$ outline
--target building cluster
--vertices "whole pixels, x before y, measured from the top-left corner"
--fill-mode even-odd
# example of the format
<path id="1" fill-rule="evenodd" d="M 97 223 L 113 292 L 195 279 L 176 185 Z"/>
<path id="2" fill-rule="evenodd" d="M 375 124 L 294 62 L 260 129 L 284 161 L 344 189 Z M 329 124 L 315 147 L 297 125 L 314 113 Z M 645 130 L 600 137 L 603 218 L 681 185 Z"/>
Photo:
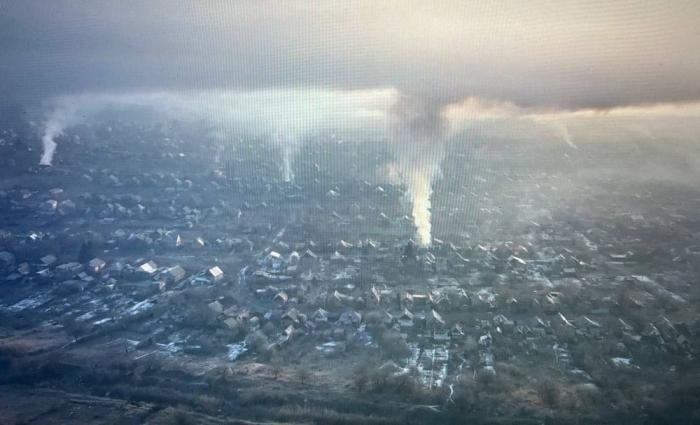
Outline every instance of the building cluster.
<path id="1" fill-rule="evenodd" d="M 179 156 L 155 150 L 149 158 L 133 158 L 133 170 L 103 166 L 83 169 L 60 167 L 33 175 L 36 179 L 0 190 L 0 243 L 1 317 L 23 319 L 23 324 L 66 336 L 56 344 L 70 348 L 82 344 L 119 346 L 134 360 L 159 357 L 187 364 L 224 364 L 268 361 L 274 352 L 281 359 L 341 359 L 348 364 L 368 357 L 381 359 L 376 367 L 392 376 L 412 375 L 427 389 L 446 388 L 465 376 L 479 377 L 499 375 L 503 369 L 556 370 L 567 383 L 595 388 L 604 376 L 617 373 L 684 373 L 678 367 L 697 356 L 700 321 L 693 306 L 698 295 L 690 284 L 700 252 L 693 244 L 659 240 L 667 256 L 654 260 L 664 268 L 652 269 L 646 260 L 651 253 L 640 234 L 674 228 L 684 219 L 676 210 L 658 219 L 637 214 L 620 215 L 611 221 L 552 224 L 553 220 L 539 222 L 526 215 L 503 220 L 504 211 L 487 206 L 495 202 L 484 194 L 483 208 L 470 232 L 434 239 L 430 249 L 417 247 L 410 239 L 413 221 L 388 205 L 400 202 L 401 188 L 355 179 L 315 185 L 313 190 L 266 176 L 239 177 L 239 163 L 183 171 Z M 537 204 L 543 195 L 534 192 L 530 201 L 521 193 L 518 202 Z M 180 145 L 169 139 L 173 153 Z"/>

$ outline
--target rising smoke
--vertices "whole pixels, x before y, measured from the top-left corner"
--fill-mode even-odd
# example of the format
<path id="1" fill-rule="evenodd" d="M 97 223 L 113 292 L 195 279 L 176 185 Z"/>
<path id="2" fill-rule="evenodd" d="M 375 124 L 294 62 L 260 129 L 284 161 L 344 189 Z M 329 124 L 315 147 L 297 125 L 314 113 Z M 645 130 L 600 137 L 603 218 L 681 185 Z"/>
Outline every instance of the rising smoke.
<path id="1" fill-rule="evenodd" d="M 77 109 L 71 104 L 65 104 L 61 105 L 55 105 L 47 116 L 44 127 L 44 132 L 42 136 L 43 152 L 39 164 L 49 166 L 52 164 L 53 158 L 57 145 L 55 139 L 62 134 L 65 128 L 75 122 Z"/>
<path id="2" fill-rule="evenodd" d="M 293 160 L 297 150 L 298 150 L 298 144 L 293 140 L 289 140 L 288 138 L 282 137 L 278 133 L 277 140 L 280 146 L 282 154 L 282 170 L 283 180 L 286 182 L 292 182 L 294 178 L 293 165 Z"/>
<path id="3" fill-rule="evenodd" d="M 280 166 L 282 180 L 289 182 L 294 180 L 293 163 L 294 157 L 306 141 L 356 130 L 361 130 L 389 140 L 396 159 L 396 164 L 412 205 L 412 214 L 417 231 L 417 241 L 422 247 L 431 245 L 431 206 L 432 184 L 440 173 L 440 167 L 445 151 L 444 143 L 448 128 L 441 105 L 413 95 L 400 95 L 392 89 L 365 91 L 325 91 L 321 90 L 242 92 L 206 92 L 176 93 L 170 92 L 118 94 L 98 94 L 62 97 L 50 101 L 42 139 L 44 149 L 40 164 L 51 165 L 56 148 L 56 139 L 67 127 L 88 119 L 109 108 L 147 108 L 163 119 L 172 119 L 210 122 L 223 137 L 234 132 L 243 133 L 266 140 L 281 153 Z"/>
<path id="4" fill-rule="evenodd" d="M 293 178 L 292 164 L 294 156 L 305 141 L 320 136 L 362 129 L 379 129 L 396 95 L 394 89 L 352 91 L 304 89 L 306 90 L 216 91 L 174 92 L 138 92 L 122 94 L 100 93 L 58 97 L 48 101 L 44 109 L 48 111 L 45 116 L 42 136 L 43 148 L 41 164 L 51 165 L 57 147 L 56 138 L 67 128 L 85 121 L 108 109 L 121 109 L 140 108 L 148 110 L 156 119 L 189 122 L 206 122 L 212 125 L 216 133 L 225 139 L 242 134 L 264 140 L 281 152 L 280 168 L 283 179 L 290 182 Z"/>
<path id="5" fill-rule="evenodd" d="M 654 131 L 668 133 L 668 128 L 658 127 L 665 117 L 676 117 L 680 111 L 671 106 L 660 106 L 617 108 L 602 111 L 596 110 L 560 111 L 537 108 L 523 108 L 510 103 L 471 98 L 454 102 L 431 100 L 430 96 L 401 93 L 393 89 L 357 90 L 352 91 L 312 89 L 292 90 L 169 92 L 140 92 L 124 94 L 88 94 L 55 98 L 47 103 L 42 137 L 43 153 L 39 163 L 50 166 L 57 148 L 56 138 L 69 127 L 90 119 L 108 109 L 146 108 L 158 119 L 209 123 L 223 140 L 233 140 L 242 135 L 264 140 L 280 153 L 279 164 L 281 180 L 294 181 L 293 160 L 303 145 L 311 140 L 328 140 L 333 135 L 343 136 L 359 131 L 373 139 L 388 140 L 395 161 L 389 174 L 399 176 L 411 205 L 417 244 L 428 247 L 432 241 L 431 217 L 433 184 L 440 175 L 448 138 L 457 130 L 479 124 L 484 136 L 511 137 L 536 139 L 541 136 L 523 124 L 529 123 L 555 134 L 572 149 L 578 149 L 580 142 L 593 139 L 608 140 L 610 135 L 595 132 L 619 133 L 620 123 L 649 133 L 649 122 L 657 123 Z M 700 116 L 700 105 L 680 110 L 691 120 Z M 571 126 L 579 133 L 574 144 Z M 692 135 L 679 134 L 686 139 Z M 688 127 L 673 125 L 675 129 Z"/>
<path id="6" fill-rule="evenodd" d="M 43 149 L 40 164 L 48 166 L 52 165 L 55 153 L 58 146 L 56 140 L 67 128 L 90 120 L 100 113 L 111 108 L 126 109 L 139 107 L 159 112 L 163 119 L 170 117 L 186 117 L 191 116 L 188 112 L 187 103 L 180 98 L 171 94 L 161 93 L 140 93 L 138 94 L 86 94 L 71 96 L 63 96 L 51 99 L 45 102 L 44 109 L 46 110 L 43 129 L 42 140 Z"/>
<path id="7" fill-rule="evenodd" d="M 445 142 L 448 130 L 448 124 L 443 115 L 443 108 L 439 103 L 425 101 L 425 98 L 409 95 L 402 95 L 391 110 L 392 126 L 392 146 L 401 177 L 407 189 L 407 194 L 412 204 L 412 215 L 416 229 L 417 244 L 424 247 L 430 246 L 432 242 L 431 203 L 433 181 L 440 175 L 441 165 L 445 152 Z"/>

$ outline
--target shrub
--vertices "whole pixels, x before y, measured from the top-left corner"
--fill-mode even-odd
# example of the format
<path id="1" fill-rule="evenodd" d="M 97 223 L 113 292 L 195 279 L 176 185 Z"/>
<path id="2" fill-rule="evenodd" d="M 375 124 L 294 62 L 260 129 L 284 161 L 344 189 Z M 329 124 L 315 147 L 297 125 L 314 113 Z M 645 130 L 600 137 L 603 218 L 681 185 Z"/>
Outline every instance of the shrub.
<path id="1" fill-rule="evenodd" d="M 544 405 L 550 408 L 556 408 L 560 403 L 560 389 L 556 383 L 549 378 L 545 378 L 538 382 L 537 390 L 538 394 Z"/>
<path id="2" fill-rule="evenodd" d="M 247 344 L 249 348 L 260 355 L 266 356 L 270 354 L 268 349 L 269 343 L 268 337 L 264 333 L 260 331 L 256 331 L 248 336 L 246 339 Z"/>
<path id="3" fill-rule="evenodd" d="M 195 303 L 188 308 L 185 314 L 185 324 L 190 327 L 202 329 L 213 328 L 217 325 L 217 314 L 204 303 Z"/>
<path id="4" fill-rule="evenodd" d="M 391 358 L 400 358 L 407 357 L 410 353 L 410 349 L 399 333 L 393 332 L 386 332 L 381 335 L 378 340 L 379 345 L 386 357 Z"/>
<path id="5" fill-rule="evenodd" d="M 282 370 L 283 366 L 282 358 L 276 350 L 272 350 L 270 354 L 270 360 L 269 362 L 273 376 L 276 378 L 279 376 Z"/>
<path id="6" fill-rule="evenodd" d="M 300 367 L 296 369 L 296 376 L 299 382 L 302 386 L 305 386 L 309 381 L 312 377 L 312 373 L 311 372 L 307 367 L 303 366 Z"/>

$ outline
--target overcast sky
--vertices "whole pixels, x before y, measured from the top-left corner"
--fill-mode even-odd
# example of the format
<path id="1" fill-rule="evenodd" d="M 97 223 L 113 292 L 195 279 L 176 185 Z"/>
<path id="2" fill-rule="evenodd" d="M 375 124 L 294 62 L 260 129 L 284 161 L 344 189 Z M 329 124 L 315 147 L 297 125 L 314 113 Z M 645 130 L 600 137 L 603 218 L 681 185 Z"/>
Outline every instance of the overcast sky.
<path id="1" fill-rule="evenodd" d="M 501 2 L 463 1 L 448 2 L 410 1 L 323 2 L 203 1 L 0 0 L 0 94 L 37 98 L 83 92 L 153 90 L 180 90 L 213 88 L 328 87 L 341 89 L 391 87 L 445 104 L 473 96 L 510 102 L 519 106 L 563 109 L 596 108 L 663 102 L 700 101 L 700 4 L 696 0 L 647 2 L 609 1 L 523 1 Z"/>

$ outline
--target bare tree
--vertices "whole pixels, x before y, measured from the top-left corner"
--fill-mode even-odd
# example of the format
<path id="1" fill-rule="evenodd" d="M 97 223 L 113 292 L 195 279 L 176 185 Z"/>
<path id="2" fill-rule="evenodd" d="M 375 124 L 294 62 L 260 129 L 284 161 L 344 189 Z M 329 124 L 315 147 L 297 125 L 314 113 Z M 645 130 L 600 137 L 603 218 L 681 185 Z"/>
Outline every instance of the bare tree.
<path id="1" fill-rule="evenodd" d="M 312 375 L 311 371 L 305 366 L 299 366 L 301 367 L 297 368 L 296 375 L 299 382 L 303 386 L 307 384 L 310 379 L 311 379 Z"/>

